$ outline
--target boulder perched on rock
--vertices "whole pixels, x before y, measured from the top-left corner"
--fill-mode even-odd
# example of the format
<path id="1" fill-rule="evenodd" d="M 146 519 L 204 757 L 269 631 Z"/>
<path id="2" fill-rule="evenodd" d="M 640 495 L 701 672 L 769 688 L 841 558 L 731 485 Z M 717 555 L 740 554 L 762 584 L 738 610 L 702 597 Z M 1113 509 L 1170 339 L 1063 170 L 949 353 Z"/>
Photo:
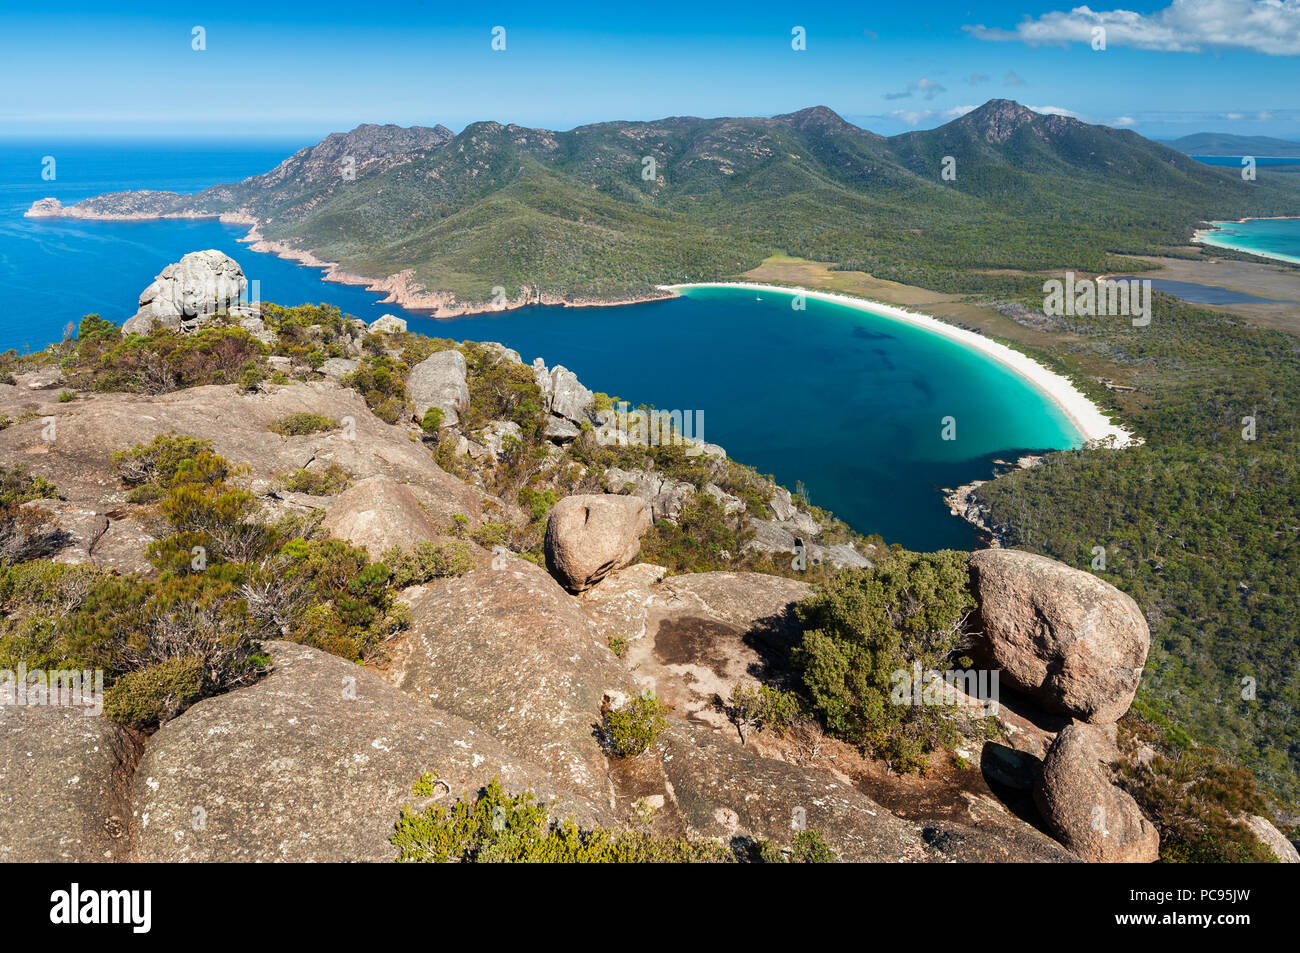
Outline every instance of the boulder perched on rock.
<path id="1" fill-rule="evenodd" d="M 179 261 L 164 268 L 140 295 L 137 313 L 123 325 L 122 334 L 149 333 L 155 321 L 164 327 L 188 331 L 197 329 L 205 319 L 220 311 L 242 312 L 239 303 L 247 287 L 247 281 L 239 264 L 220 251 L 210 249 L 187 254 Z"/>
<path id="2" fill-rule="evenodd" d="M 1131 705 L 1149 649 L 1150 633 L 1144 615 L 1131 597 L 1088 573 L 1035 554 L 1003 549 L 990 549 L 975 553 L 969 562 L 982 618 L 983 636 L 976 649 L 989 665 L 1000 669 L 1003 684 L 1027 693 L 1047 709 L 1096 724 L 1114 723 Z"/>
<path id="3" fill-rule="evenodd" d="M 545 772 L 505 749 L 482 730 L 398 690 L 367 669 L 299 644 L 268 642 L 275 670 L 257 684 L 200 702 L 159 730 L 151 739 L 136 774 L 133 791 L 135 859 L 148 862 L 205 861 L 392 861 L 397 851 L 388 841 L 403 805 L 419 806 L 426 800 L 412 796 L 412 785 L 427 771 L 436 778 L 435 797 L 450 802 L 473 793 L 497 776 L 510 791 L 532 790 L 560 816 L 572 815 L 584 826 L 609 821 L 599 809 L 550 783 Z"/>
<path id="4" fill-rule="evenodd" d="M 422 420 L 426 412 L 433 406 L 442 410 L 442 426 L 454 426 L 469 409 L 470 397 L 466 379 L 467 367 L 463 354 L 454 348 L 434 353 L 414 367 L 408 375 L 406 386 L 407 397 L 415 406 L 417 420 Z"/>
<path id="5" fill-rule="evenodd" d="M 1155 862 L 1159 855 L 1159 834 L 1130 795 L 1113 784 L 1110 767 L 1120 755 L 1106 728 L 1075 722 L 1061 730 L 1044 760 L 1042 773 L 1034 787 L 1033 796 L 1043 818 L 1064 845 L 1082 859 L 1092 862 Z"/>
<path id="6" fill-rule="evenodd" d="M 0 862 L 93 862 L 125 859 L 131 812 L 128 796 L 131 773 L 139 753 L 140 741 L 132 732 L 81 707 L 0 704 Z"/>
<path id="7" fill-rule="evenodd" d="M 650 515 L 644 501 L 636 497 L 588 494 L 565 497 L 552 507 L 545 537 L 545 552 L 548 568 L 564 586 L 574 592 L 582 592 L 599 583 L 610 571 L 629 565 L 639 553 L 641 537 L 650 526 Z"/>

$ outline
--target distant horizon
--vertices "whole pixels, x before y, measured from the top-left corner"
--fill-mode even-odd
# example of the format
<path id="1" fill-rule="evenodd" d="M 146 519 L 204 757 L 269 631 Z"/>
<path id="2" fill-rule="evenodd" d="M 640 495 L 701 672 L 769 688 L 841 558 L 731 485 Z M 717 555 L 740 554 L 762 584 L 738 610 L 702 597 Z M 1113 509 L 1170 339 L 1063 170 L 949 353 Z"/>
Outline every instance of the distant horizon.
<path id="1" fill-rule="evenodd" d="M 316 143 L 330 135 L 350 132 L 362 125 L 434 128 L 440 124 L 458 135 L 477 122 L 496 122 L 506 125 L 526 126 L 521 121 L 493 116 L 488 116 L 455 125 L 449 122 L 434 120 L 411 122 L 373 119 L 316 125 L 297 131 L 287 131 L 282 124 L 257 128 L 255 123 L 237 131 L 191 131 L 177 130 L 174 123 L 158 122 L 153 129 L 123 128 L 118 124 L 68 128 L 65 124 L 44 131 L 0 129 L 0 142 L 83 141 L 114 140 L 175 145 L 188 143 L 218 145 L 225 142 L 260 142 L 268 144 L 301 143 L 305 146 Z M 891 138 L 909 132 L 938 128 L 994 100 L 1008 99 L 1042 115 L 1066 115 L 1094 125 L 1109 125 L 1113 128 L 1133 128 L 1092 121 L 1072 112 L 1053 107 L 1035 107 L 1010 97 L 998 96 L 937 122 L 885 134 L 866 121 L 874 118 L 843 113 L 824 103 L 815 103 L 794 109 L 762 114 L 727 113 L 712 115 L 677 112 L 647 117 L 611 116 L 564 126 L 529 126 L 563 134 L 584 126 L 616 122 L 654 122 L 674 118 L 691 118 L 709 121 L 722 119 L 767 118 L 822 107 L 830 109 L 843 119 L 859 128 Z M 1203 127 L 1164 135 L 1156 135 L 1137 129 L 1132 130 L 1153 141 L 1162 142 L 1198 135 L 1214 135 L 1269 138 L 1300 144 L 1300 131 L 1293 138 L 1222 128 Z"/>

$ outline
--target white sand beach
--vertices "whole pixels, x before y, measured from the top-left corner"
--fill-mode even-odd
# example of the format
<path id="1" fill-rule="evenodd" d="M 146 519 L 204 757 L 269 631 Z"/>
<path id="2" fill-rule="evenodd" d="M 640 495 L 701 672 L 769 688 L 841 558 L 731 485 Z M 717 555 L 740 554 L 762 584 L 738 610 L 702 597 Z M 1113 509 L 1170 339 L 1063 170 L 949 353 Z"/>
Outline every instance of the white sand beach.
<path id="1" fill-rule="evenodd" d="M 693 288 L 742 288 L 788 295 L 802 294 L 806 297 L 847 306 L 882 317 L 915 326 L 947 338 L 997 361 L 1023 378 L 1053 401 L 1062 411 L 1086 443 L 1113 439 L 1116 448 L 1140 444 L 1142 440 L 1113 422 L 1067 378 L 1008 346 L 971 331 L 956 327 L 929 315 L 866 299 L 828 292 L 746 282 L 705 282 L 659 286 L 662 290 L 676 292 Z"/>

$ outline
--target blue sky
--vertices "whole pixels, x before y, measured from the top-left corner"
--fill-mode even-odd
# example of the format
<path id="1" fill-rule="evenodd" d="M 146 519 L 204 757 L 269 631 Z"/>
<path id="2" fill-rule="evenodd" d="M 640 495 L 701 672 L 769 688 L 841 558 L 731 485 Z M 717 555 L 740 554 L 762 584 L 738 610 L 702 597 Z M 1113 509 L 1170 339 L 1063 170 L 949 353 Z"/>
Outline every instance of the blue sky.
<path id="1" fill-rule="evenodd" d="M 1007 97 L 1040 109 L 1061 110 L 1159 138 L 1210 130 L 1300 138 L 1300 0 L 1170 0 L 1117 8 L 1104 0 L 1080 11 L 1048 2 L 742 3 L 727 11 L 704 3 L 498 3 L 374 2 L 125 4 L 109 13 L 102 3 L 64 2 L 35 9 L 0 4 L 0 134 L 316 137 L 366 121 L 448 125 L 456 131 L 475 119 L 491 119 L 562 129 L 586 122 L 682 115 L 769 115 L 820 103 L 883 135 L 933 126 L 993 97 Z M 1095 52 L 1088 42 L 1096 25 L 1107 29 L 1107 49 Z M 494 26 L 505 27 L 506 51 L 491 50 Z M 795 25 L 806 28 L 807 49 L 790 48 Z M 192 50 L 193 27 L 205 30 L 206 50 Z"/>

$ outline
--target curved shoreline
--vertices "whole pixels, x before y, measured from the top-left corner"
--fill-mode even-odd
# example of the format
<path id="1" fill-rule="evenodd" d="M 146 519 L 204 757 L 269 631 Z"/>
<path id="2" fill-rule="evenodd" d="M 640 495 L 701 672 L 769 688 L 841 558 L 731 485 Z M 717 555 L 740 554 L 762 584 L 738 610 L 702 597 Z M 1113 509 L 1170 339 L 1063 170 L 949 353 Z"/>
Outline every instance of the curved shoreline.
<path id="1" fill-rule="evenodd" d="M 929 315 L 866 299 L 842 294 L 748 282 L 700 282 L 657 286 L 663 290 L 675 292 L 696 288 L 740 288 L 792 295 L 799 294 L 830 303 L 844 305 L 873 315 L 913 326 L 939 335 L 996 361 L 1026 381 L 1058 407 L 1086 445 L 1113 439 L 1116 448 L 1141 444 L 1141 440 L 1129 431 L 1115 424 L 1067 378 L 1008 346 L 977 333 L 960 328 Z"/>
<path id="2" fill-rule="evenodd" d="M 379 279 L 344 271 L 339 263 L 320 259 L 312 251 L 300 248 L 289 242 L 267 239 L 261 234 L 262 221 L 242 209 L 223 212 L 116 213 L 81 210 L 77 204 L 64 206 L 54 198 L 35 201 L 24 213 L 24 218 L 62 218 L 86 221 L 108 221 L 217 220 L 220 224 L 247 227 L 249 232 L 235 240 L 256 253 L 269 255 L 322 271 L 321 280 L 344 285 L 362 287 L 369 292 L 385 296 L 377 304 L 392 305 L 438 320 L 498 312 L 534 304 L 568 307 L 604 307 L 664 300 L 672 295 L 645 296 L 618 300 L 571 298 L 544 293 L 539 295 L 525 287 L 521 295 L 503 306 L 480 302 L 456 303 L 454 295 L 444 292 L 429 292 L 415 283 L 413 271 L 409 268 Z"/>
<path id="3" fill-rule="evenodd" d="M 1300 265 L 1300 257 L 1262 251 L 1237 246 L 1224 241 L 1216 241 L 1211 238 L 1214 232 L 1225 231 L 1217 226 L 1228 224 L 1242 224 L 1251 221 L 1293 220 L 1300 219 L 1300 216 L 1269 216 L 1246 218 L 1235 220 L 1223 220 L 1210 222 L 1211 227 L 1207 229 L 1199 229 L 1194 232 L 1191 241 L 1196 244 L 1233 251 L 1291 264 Z"/>

